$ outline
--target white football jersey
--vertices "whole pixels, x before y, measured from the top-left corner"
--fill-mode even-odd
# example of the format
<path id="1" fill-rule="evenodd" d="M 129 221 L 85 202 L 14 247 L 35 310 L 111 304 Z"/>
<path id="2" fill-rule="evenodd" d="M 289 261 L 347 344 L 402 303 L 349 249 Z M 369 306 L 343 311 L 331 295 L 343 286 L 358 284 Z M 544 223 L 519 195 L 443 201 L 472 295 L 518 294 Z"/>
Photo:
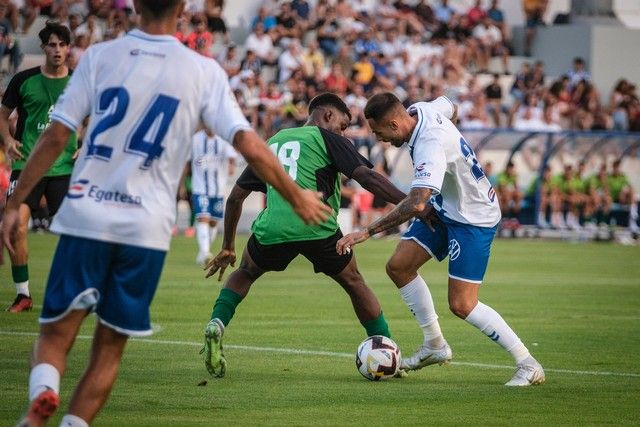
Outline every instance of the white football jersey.
<path id="1" fill-rule="evenodd" d="M 493 227 L 501 220 L 501 214 L 496 194 L 480 165 L 472 149 L 455 126 L 450 120 L 453 114 L 453 104 L 445 97 L 441 97 L 432 102 L 419 102 L 409 107 L 408 111 L 419 119 L 408 145 L 414 168 L 414 179 L 411 187 L 425 187 L 433 190 L 431 203 L 443 216 L 458 222 L 483 227 Z"/>
<path id="2" fill-rule="evenodd" d="M 192 178 L 192 193 L 199 195 L 206 195 L 210 197 L 223 197 L 225 192 L 227 181 L 229 174 L 229 165 L 230 159 L 236 159 L 237 153 L 230 143 L 216 135 L 209 137 L 203 129 L 194 135 L 192 139 L 192 160 L 191 164 Z"/>
<path id="3" fill-rule="evenodd" d="M 123 38 L 95 45 L 86 51 L 50 117 L 75 131 L 85 117 L 90 116 L 83 147 L 74 168 L 68 193 L 52 224 L 52 230 L 58 233 L 167 251 L 175 216 L 176 194 L 182 172 L 191 152 L 190 139 L 201 121 L 225 140 L 232 141 L 237 131 L 251 129 L 243 115 L 229 86 L 226 74 L 217 63 L 188 49 L 170 35 L 155 36 L 134 29 Z"/>

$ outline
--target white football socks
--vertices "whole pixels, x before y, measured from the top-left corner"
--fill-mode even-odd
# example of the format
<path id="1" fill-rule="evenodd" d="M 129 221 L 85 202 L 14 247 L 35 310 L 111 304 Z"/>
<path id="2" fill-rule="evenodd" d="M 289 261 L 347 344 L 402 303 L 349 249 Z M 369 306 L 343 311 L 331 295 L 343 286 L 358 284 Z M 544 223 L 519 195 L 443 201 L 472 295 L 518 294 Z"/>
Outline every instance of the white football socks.
<path id="1" fill-rule="evenodd" d="M 40 363 L 32 368 L 29 379 L 29 400 L 32 401 L 41 393 L 49 389 L 53 390 L 55 393 L 59 394 L 60 384 L 60 373 L 53 365 L 45 363 Z"/>
<path id="2" fill-rule="evenodd" d="M 199 250 L 201 254 L 208 254 L 210 250 L 209 223 L 197 222 L 196 225 L 196 237 L 198 242 Z"/>
<path id="3" fill-rule="evenodd" d="M 23 282 L 15 283 L 16 291 L 17 294 L 22 294 L 28 296 L 30 296 L 29 287 L 29 281 L 25 281 Z"/>
<path id="4" fill-rule="evenodd" d="M 89 425 L 86 421 L 79 417 L 74 415 L 68 414 L 66 414 L 62 419 L 59 427 L 89 427 Z"/>
<path id="5" fill-rule="evenodd" d="M 530 357 L 530 353 L 516 334 L 496 311 L 490 307 L 480 302 L 478 303 L 465 319 L 466 321 L 480 330 L 492 340 L 497 343 L 512 355 L 518 364 Z"/>
<path id="6" fill-rule="evenodd" d="M 216 226 L 210 227 L 209 230 L 209 235 L 210 245 L 214 242 L 217 236 L 218 231 L 217 224 Z"/>
<path id="7" fill-rule="evenodd" d="M 424 340 L 429 348 L 438 349 L 444 345 L 444 339 L 437 319 L 438 319 L 431 294 L 426 283 L 419 274 L 417 277 L 399 289 L 401 295 L 406 304 L 416 319 L 424 334 Z"/>

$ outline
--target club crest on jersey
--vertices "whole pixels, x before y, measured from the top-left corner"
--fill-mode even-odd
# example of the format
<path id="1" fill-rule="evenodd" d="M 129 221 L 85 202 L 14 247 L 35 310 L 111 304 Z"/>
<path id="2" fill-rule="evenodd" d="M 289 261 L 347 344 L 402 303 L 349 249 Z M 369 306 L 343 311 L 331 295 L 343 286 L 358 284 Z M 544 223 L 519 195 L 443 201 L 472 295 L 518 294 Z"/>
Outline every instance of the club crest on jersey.
<path id="1" fill-rule="evenodd" d="M 448 252 L 450 261 L 454 261 L 459 257 L 461 250 L 460 246 L 456 239 L 452 239 L 449 243 L 448 248 Z"/>
<path id="2" fill-rule="evenodd" d="M 493 187 L 491 187 L 488 192 L 488 197 L 491 202 L 494 202 L 495 200 L 496 193 Z"/>
<path id="3" fill-rule="evenodd" d="M 130 51 L 130 55 L 132 56 L 136 56 L 143 55 L 156 57 L 161 58 L 165 58 L 166 56 L 165 54 L 154 52 L 145 51 L 140 49 L 134 49 Z"/>

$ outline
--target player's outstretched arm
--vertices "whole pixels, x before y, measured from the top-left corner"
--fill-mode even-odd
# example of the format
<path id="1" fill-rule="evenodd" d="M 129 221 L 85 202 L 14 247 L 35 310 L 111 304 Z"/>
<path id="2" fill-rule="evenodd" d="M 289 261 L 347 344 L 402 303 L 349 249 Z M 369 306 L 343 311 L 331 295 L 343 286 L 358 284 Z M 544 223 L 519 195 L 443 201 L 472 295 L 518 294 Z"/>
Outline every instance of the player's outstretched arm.
<path id="1" fill-rule="evenodd" d="M 349 252 L 352 246 L 365 241 L 371 236 L 401 224 L 421 213 L 427 207 L 427 202 L 431 196 L 432 190 L 428 188 L 420 187 L 413 187 L 406 198 L 399 203 L 396 207 L 387 214 L 375 221 L 364 230 L 357 232 L 351 233 L 343 237 L 337 242 L 336 247 L 338 254 L 344 254 Z"/>
<path id="2" fill-rule="evenodd" d="M 236 259 L 235 246 L 235 239 L 238 223 L 241 216 L 244 200 L 251 194 L 251 190 L 246 190 L 235 184 L 229 196 L 225 205 L 224 226 L 224 233 L 222 247 L 219 254 L 205 266 L 205 270 L 209 270 L 206 275 L 206 278 L 211 277 L 219 270 L 218 281 L 222 280 L 226 268 L 230 265 L 234 268 Z"/>
<path id="3" fill-rule="evenodd" d="M 372 169 L 365 166 L 359 166 L 353 171 L 352 176 L 363 188 L 388 202 L 396 205 L 406 198 L 407 195 L 392 184 L 386 177 Z"/>
<path id="4" fill-rule="evenodd" d="M 293 180 L 289 177 L 275 156 L 264 142 L 255 132 L 243 130 L 237 132 L 234 138 L 233 145 L 244 157 L 255 172 L 266 182 L 274 187 L 292 206 L 297 215 L 301 217 L 306 224 L 318 224 L 324 222 L 332 213 L 332 209 L 321 201 L 321 195 L 309 190 L 304 190 L 297 186 Z"/>
<path id="5" fill-rule="evenodd" d="M 71 130 L 58 122 L 54 121 L 41 136 L 20 175 L 20 179 L 6 205 L 4 219 L 2 229 L 2 238 L 9 251 L 13 253 L 12 238 L 17 230 L 19 219 L 18 210 L 20 206 L 34 187 L 62 152 L 66 144 L 71 133 Z"/>

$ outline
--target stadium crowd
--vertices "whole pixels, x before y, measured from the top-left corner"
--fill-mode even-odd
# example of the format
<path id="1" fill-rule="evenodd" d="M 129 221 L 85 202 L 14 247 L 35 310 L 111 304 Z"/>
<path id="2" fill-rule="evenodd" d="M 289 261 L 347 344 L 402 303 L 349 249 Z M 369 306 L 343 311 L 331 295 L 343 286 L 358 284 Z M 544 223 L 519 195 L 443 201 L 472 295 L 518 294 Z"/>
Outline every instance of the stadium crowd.
<path id="1" fill-rule="evenodd" d="M 545 64 L 540 61 L 524 62 L 514 75 L 510 75 L 511 33 L 498 0 L 477 0 L 469 10 L 457 10 L 445 0 L 407 2 L 403 0 L 381 0 L 373 6 L 362 0 L 264 0 L 256 15 L 250 18 L 250 33 L 241 45 L 232 42 L 224 17 L 224 0 L 190 0 L 174 36 L 187 46 L 218 61 L 227 73 L 239 104 L 255 129 L 267 138 L 282 128 L 302 125 L 307 117 L 306 106 L 311 98 L 324 91 L 334 92 L 343 98 L 351 110 L 353 121 L 346 134 L 362 152 L 379 157 L 380 150 L 366 124 L 363 113 L 367 97 L 382 91 L 394 91 L 406 105 L 444 95 L 459 105 L 459 127 L 469 129 L 505 127 L 521 130 L 557 131 L 570 129 L 640 131 L 640 103 L 636 86 L 625 79 L 620 79 L 607 99 L 591 82 L 588 66 L 582 58 L 576 57 L 561 77 L 551 78 L 545 74 Z M 38 14 L 50 17 L 69 26 L 73 35 L 68 67 L 73 69 L 86 49 L 93 44 L 122 36 L 138 22 L 131 0 L 0 0 L 0 52 L 11 57 L 11 72 L 19 66 L 21 55 L 12 33 L 27 32 Z M 540 20 L 540 10 L 527 10 L 527 29 Z"/>

